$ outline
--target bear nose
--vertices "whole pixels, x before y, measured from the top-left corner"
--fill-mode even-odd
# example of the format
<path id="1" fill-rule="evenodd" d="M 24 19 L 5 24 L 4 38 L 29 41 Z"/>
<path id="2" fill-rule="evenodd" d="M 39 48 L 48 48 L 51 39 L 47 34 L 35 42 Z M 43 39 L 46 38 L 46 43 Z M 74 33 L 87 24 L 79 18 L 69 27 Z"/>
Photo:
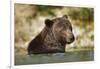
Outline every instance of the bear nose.
<path id="1" fill-rule="evenodd" d="M 76 40 L 75 39 L 75 37 L 73 36 L 69 39 L 72 41 Z"/>

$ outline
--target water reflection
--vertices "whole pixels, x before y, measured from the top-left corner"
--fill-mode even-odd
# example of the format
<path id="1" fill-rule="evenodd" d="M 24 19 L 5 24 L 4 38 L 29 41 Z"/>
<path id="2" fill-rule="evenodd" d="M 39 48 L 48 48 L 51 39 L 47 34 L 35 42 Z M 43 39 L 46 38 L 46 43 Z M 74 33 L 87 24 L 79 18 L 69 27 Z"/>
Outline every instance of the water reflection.
<path id="1" fill-rule="evenodd" d="M 61 53 L 47 54 L 42 54 L 27 56 L 29 55 L 23 55 L 25 56 L 20 55 L 16 55 L 15 58 L 15 65 L 20 65 L 33 64 L 39 64 L 48 63 L 52 63 L 65 62 L 69 62 L 82 61 L 92 61 L 94 58 L 94 54 L 92 49 L 91 51 L 87 51 L 73 52 Z"/>

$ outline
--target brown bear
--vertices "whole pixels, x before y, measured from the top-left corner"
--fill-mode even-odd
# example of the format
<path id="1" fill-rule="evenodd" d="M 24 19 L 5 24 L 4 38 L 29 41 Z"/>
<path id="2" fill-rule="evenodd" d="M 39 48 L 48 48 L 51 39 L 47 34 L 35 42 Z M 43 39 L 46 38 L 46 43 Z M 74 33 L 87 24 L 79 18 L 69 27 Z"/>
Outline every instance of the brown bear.
<path id="1" fill-rule="evenodd" d="M 65 52 L 65 48 L 66 44 L 69 44 L 73 42 L 75 38 L 72 31 L 72 26 L 69 20 L 68 21 L 68 17 L 69 16 L 65 15 L 64 16 L 53 19 L 52 20 L 48 19 L 45 20 L 45 26 L 43 30 L 30 42 L 28 48 L 27 48 L 29 56 L 31 54 L 36 54 L 51 53 L 55 53 L 60 52 L 61 53 Z"/>

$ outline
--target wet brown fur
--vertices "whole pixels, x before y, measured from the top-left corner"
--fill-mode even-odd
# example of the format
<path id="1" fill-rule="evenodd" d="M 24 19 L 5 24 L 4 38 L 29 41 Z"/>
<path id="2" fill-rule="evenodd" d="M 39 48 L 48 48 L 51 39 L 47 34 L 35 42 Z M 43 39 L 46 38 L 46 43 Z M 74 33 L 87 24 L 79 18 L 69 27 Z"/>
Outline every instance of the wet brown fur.
<path id="1" fill-rule="evenodd" d="M 46 20 L 45 23 L 46 25 L 42 31 L 30 42 L 28 48 L 27 48 L 29 56 L 31 54 L 37 54 L 50 53 L 65 52 L 65 46 L 67 43 L 65 39 L 66 36 L 67 38 L 66 31 L 63 30 L 61 31 L 66 33 L 57 33 L 60 29 L 61 26 L 65 28 L 63 29 L 67 29 L 67 28 L 71 31 L 72 31 L 72 28 L 70 22 L 67 22 L 70 20 L 67 20 L 62 17 L 60 18 L 56 18 L 52 20 Z M 68 34 L 72 36 L 68 36 L 70 37 L 73 37 L 73 35 L 72 33 Z M 59 36 L 60 35 L 64 38 L 60 38 Z M 72 43 L 74 39 L 74 37 L 73 40 L 69 43 Z"/>

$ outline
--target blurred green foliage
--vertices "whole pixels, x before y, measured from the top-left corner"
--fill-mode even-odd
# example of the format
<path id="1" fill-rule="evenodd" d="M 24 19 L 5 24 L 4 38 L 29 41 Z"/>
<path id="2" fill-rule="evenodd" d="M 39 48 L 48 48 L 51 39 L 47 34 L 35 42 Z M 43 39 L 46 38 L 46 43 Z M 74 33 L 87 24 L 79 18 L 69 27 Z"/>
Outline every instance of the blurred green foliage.
<path id="1" fill-rule="evenodd" d="M 79 8 L 77 9 L 70 9 L 68 13 L 71 18 L 74 19 L 78 19 L 84 22 L 88 21 L 92 21 L 90 22 L 94 21 L 94 9 L 92 8 Z"/>
<path id="2" fill-rule="evenodd" d="M 37 14 L 39 14 L 43 16 L 47 16 L 48 14 L 52 16 L 56 16 L 54 12 L 54 10 L 63 8 L 60 6 L 47 6 L 43 5 L 39 5 L 35 7 L 37 8 L 36 11 L 37 9 Z"/>

